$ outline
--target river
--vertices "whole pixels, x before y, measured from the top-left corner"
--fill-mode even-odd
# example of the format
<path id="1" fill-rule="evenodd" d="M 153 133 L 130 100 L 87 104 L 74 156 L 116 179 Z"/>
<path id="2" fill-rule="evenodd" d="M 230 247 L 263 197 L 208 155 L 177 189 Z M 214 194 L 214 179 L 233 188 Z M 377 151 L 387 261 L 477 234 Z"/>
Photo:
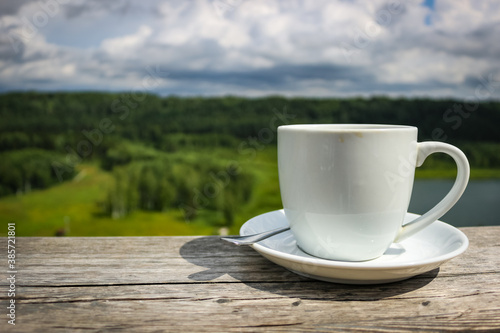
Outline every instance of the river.
<path id="1" fill-rule="evenodd" d="M 500 225 L 500 215 L 497 215 L 496 209 L 500 207 L 500 180 L 471 180 L 468 185 L 463 195 L 454 207 L 439 220 L 457 227 L 472 226 Z M 414 213 L 420 214 L 424 213 L 442 199 L 453 185 L 454 180 L 416 180 L 414 185 L 412 197 L 408 211 Z"/>

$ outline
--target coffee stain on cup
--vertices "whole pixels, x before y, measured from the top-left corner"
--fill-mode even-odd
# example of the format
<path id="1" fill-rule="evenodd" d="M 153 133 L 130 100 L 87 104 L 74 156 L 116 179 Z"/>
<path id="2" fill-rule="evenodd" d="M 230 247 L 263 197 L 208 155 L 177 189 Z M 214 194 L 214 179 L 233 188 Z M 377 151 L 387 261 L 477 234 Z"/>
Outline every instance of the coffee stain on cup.
<path id="1" fill-rule="evenodd" d="M 351 134 L 353 134 L 357 137 L 359 138 L 363 138 L 363 133 L 361 132 L 354 132 Z M 344 143 L 345 141 L 344 135 L 342 134 L 340 134 L 338 139 L 340 143 Z"/>

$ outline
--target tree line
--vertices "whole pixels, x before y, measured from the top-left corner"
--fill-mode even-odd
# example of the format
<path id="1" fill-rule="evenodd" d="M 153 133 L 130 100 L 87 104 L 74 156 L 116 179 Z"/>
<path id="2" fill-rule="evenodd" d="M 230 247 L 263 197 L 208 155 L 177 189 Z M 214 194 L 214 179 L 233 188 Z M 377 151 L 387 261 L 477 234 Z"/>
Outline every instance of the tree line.
<path id="1" fill-rule="evenodd" d="M 240 170 L 236 165 L 207 158 L 194 162 L 184 158 L 173 158 L 164 155 L 153 159 L 133 159 L 128 163 L 113 167 L 113 185 L 108 191 L 106 199 L 100 203 L 105 214 L 113 218 L 120 218 L 138 209 L 149 211 L 165 211 L 171 209 L 182 209 L 184 218 L 188 222 L 196 218 L 199 210 L 208 210 L 220 212 L 219 226 L 229 226 L 233 224 L 237 208 L 250 200 L 253 192 L 253 177 L 251 173 Z"/>
<path id="2" fill-rule="evenodd" d="M 34 189 L 41 189 L 46 188 L 58 183 L 57 177 L 53 168 L 51 167 L 52 163 L 63 163 L 63 156 L 52 151 L 41 150 L 41 149 L 26 148 L 21 150 L 0 152 L 0 197 L 5 195 L 29 193 Z M 68 176 L 72 178 L 75 174 L 75 170 L 70 168 Z"/>
<path id="3" fill-rule="evenodd" d="M 272 117 L 281 118 L 271 125 L 276 126 L 284 122 L 291 123 L 378 123 L 412 125 L 419 127 L 420 140 L 473 141 L 500 142 L 500 132 L 495 128 L 500 120 L 500 102 L 486 101 L 472 106 L 462 101 L 447 99 L 438 100 L 377 97 L 369 98 L 325 99 L 270 97 L 252 99 L 236 97 L 197 98 L 163 97 L 148 95 L 140 102 L 131 102 L 125 98 L 126 94 L 98 93 L 46 93 L 29 92 L 25 93 L 11 93 L 0 95 L 0 151 L 35 147 L 43 149 L 64 151 L 66 145 L 74 145 L 81 140 L 98 140 L 100 136 L 119 138 L 152 143 L 156 148 L 168 149 L 172 144 L 169 134 L 201 134 L 214 133 L 223 138 L 233 137 L 243 139 L 256 134 L 263 128 L 270 126 Z M 93 153 L 103 153 L 113 141 L 108 139 L 101 142 Z M 218 144 L 228 144 L 224 138 Z"/>

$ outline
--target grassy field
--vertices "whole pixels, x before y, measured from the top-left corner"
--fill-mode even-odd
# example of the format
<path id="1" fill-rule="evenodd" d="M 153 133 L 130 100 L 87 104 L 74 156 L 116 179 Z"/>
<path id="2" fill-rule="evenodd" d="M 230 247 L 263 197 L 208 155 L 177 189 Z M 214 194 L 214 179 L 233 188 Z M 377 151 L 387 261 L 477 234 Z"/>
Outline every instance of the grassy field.
<path id="1" fill-rule="evenodd" d="M 111 180 L 110 174 L 103 171 L 94 165 L 79 165 L 79 175 L 72 181 L 63 183 L 45 190 L 35 191 L 25 195 L 8 197 L 0 199 L 0 215 L 5 221 L 16 222 L 16 235 L 21 236 L 53 236 L 58 232 L 62 232 L 69 236 L 119 236 L 208 234 L 212 233 L 212 229 L 201 223 L 185 223 L 181 211 L 161 212 L 147 212 L 137 211 L 121 219 L 114 219 L 103 216 L 97 203 L 105 198 L 107 188 Z"/>
<path id="2" fill-rule="evenodd" d="M 194 220 L 186 221 L 182 210 L 174 208 L 163 212 L 149 212 L 138 210 L 122 218 L 114 219 L 104 214 L 98 203 L 104 200 L 112 180 L 110 172 L 104 171 L 95 164 L 84 163 L 78 166 L 78 175 L 71 181 L 65 182 L 44 190 L 36 190 L 24 195 L 4 197 L 0 199 L 0 216 L 3 222 L 16 222 L 16 236 L 54 236 L 58 232 L 68 236 L 140 236 L 163 235 L 206 235 L 219 234 L 220 230 L 218 221 L 223 218 L 220 213 L 202 209 Z M 234 160 L 235 156 L 238 167 L 253 174 L 255 179 L 254 190 L 250 201 L 236 210 L 235 222 L 227 231 L 232 234 L 237 234 L 242 223 L 256 215 L 282 207 L 279 191 L 276 155 L 276 147 L 268 146 L 260 150 L 256 150 L 251 154 L 235 154 L 234 150 L 228 149 L 205 150 L 197 153 L 192 151 L 187 153 L 188 158 L 196 159 L 198 155 L 207 155 L 223 160 Z M 454 178 L 456 173 L 455 169 L 417 169 L 417 178 Z M 500 178 L 500 169 L 474 169 L 471 173 L 472 179 Z M 0 235 L 5 235 L 7 231 L 0 231 Z"/>
<path id="3" fill-rule="evenodd" d="M 207 210 L 201 210 L 195 219 L 186 221 L 182 210 L 174 208 L 163 212 L 154 212 L 137 210 L 122 218 L 116 219 L 104 215 L 98 203 L 103 201 L 112 182 L 111 173 L 103 170 L 96 164 L 83 164 L 78 165 L 78 173 L 74 180 L 65 182 L 44 190 L 35 190 L 27 194 L 9 196 L 0 198 L 0 218 L 6 222 L 16 222 L 16 236 L 53 236 L 60 232 L 68 236 L 139 236 L 162 235 L 209 235 L 220 233 L 217 220 L 222 218 L 221 214 Z M 281 200 L 279 194 L 275 149 L 264 149 L 248 156 L 238 155 L 237 165 L 241 170 L 250 171 L 254 174 L 255 180 L 254 192 L 250 201 L 244 207 L 238 207 L 235 218 L 236 222 L 228 232 L 236 233 L 243 222 L 255 215 L 267 211 L 281 208 Z M 196 155 L 205 155 L 228 160 L 236 154 L 230 150 L 218 149 L 199 153 L 189 152 L 185 158 L 196 158 Z M 7 232 L 0 231 L 1 236 Z"/>

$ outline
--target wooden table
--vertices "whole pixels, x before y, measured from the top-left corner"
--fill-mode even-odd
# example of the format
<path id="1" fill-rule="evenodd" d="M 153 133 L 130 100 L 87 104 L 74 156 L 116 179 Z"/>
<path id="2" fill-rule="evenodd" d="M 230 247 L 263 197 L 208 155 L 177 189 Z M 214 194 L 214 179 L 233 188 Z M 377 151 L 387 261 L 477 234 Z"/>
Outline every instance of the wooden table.
<path id="1" fill-rule="evenodd" d="M 394 331 L 403 330 L 440 331 L 451 330 L 500 329 L 500 227 L 461 228 L 469 236 L 470 246 L 466 252 L 435 270 L 408 280 L 390 284 L 366 286 L 343 285 L 316 281 L 298 276 L 266 260 L 251 248 L 239 247 L 223 242 L 217 237 L 129 237 L 103 238 L 16 238 L 15 309 L 15 326 L 7 324 L 10 299 L 7 289 L 11 288 L 6 260 L 1 261 L 1 313 L 0 332 L 56 332 L 135 331 L 139 332 L 176 331 L 188 332 L 207 331 L 223 332 L 242 331 Z M 6 258 L 7 238 L 0 239 L 0 246 Z"/>

